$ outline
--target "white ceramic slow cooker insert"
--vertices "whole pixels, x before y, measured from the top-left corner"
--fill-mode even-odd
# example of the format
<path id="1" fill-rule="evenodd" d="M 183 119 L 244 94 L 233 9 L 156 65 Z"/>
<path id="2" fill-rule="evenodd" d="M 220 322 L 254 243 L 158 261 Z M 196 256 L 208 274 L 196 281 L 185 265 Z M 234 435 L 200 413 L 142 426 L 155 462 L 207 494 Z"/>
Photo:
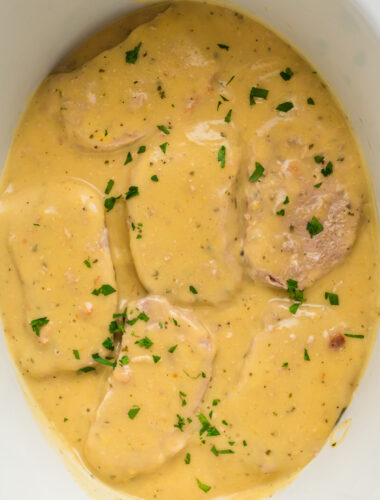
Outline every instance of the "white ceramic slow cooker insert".
<path id="1" fill-rule="evenodd" d="M 342 103 L 355 129 L 371 172 L 375 191 L 380 201 L 380 0 L 235 0 L 231 5 L 245 9 L 279 31 L 309 58 L 327 80 Z M 141 7 L 141 3 L 130 0 L 0 0 L 0 45 L 2 52 L 0 63 L 0 167 L 4 166 L 13 133 L 26 103 L 26 99 L 62 56 L 99 28 L 132 10 Z M 380 345 L 378 341 L 363 380 L 344 418 L 353 420 L 346 438 L 340 445 L 333 448 L 327 444 L 317 458 L 309 464 L 290 487 L 273 497 L 280 500 L 380 500 L 380 442 L 379 421 Z M 0 500 L 89 500 L 88 496 L 73 479 L 56 453 L 43 436 L 29 409 L 16 379 L 15 372 L 1 335 L 0 344 Z M 115 500 L 115 495 L 100 494 L 101 500 Z"/>

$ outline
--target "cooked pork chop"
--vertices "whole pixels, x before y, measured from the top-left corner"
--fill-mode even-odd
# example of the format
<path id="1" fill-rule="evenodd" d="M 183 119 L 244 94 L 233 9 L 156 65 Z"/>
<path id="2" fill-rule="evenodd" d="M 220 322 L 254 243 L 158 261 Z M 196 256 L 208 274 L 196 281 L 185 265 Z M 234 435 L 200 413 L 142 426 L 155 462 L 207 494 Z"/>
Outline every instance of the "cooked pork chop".
<path id="1" fill-rule="evenodd" d="M 278 287 L 285 287 L 288 279 L 297 280 L 299 289 L 304 289 L 326 274 L 335 266 L 342 262 L 354 243 L 360 220 L 360 202 L 351 198 L 345 187 L 333 172 L 325 177 L 319 173 L 323 168 L 327 168 L 327 162 L 314 167 L 317 173 L 313 175 L 313 165 L 300 161 L 294 161 L 283 169 L 277 164 L 266 166 L 263 174 L 259 179 L 246 182 L 246 197 L 247 203 L 245 216 L 247 224 L 244 245 L 244 250 L 248 274 L 254 279 L 259 279 Z"/>
<path id="2" fill-rule="evenodd" d="M 165 119 L 171 106 L 186 113 L 194 104 L 207 97 L 213 84 L 213 77 L 218 67 L 215 60 L 206 48 L 200 45 L 195 33 L 188 31 L 179 33 L 174 21 L 177 15 L 175 9 L 170 8 L 149 22 L 138 27 L 119 45 L 98 55 L 79 69 L 71 73 L 53 75 L 49 83 L 51 90 L 60 96 L 59 103 L 60 113 L 66 133 L 75 145 L 90 151 L 114 151 L 129 145 L 155 129 L 158 120 Z M 162 37 L 162 26 L 174 26 L 170 31 L 165 30 L 166 36 Z M 165 54 L 167 64 L 163 65 L 159 54 Z M 162 98 L 157 101 L 157 94 Z"/>
<path id="3" fill-rule="evenodd" d="M 187 128 L 186 132 L 174 130 L 168 136 L 160 138 L 132 167 L 131 184 L 138 188 L 140 194 L 127 200 L 130 230 L 130 244 L 137 272 L 142 283 L 150 293 L 169 296 L 172 300 L 184 303 L 201 302 L 217 303 L 231 298 L 241 280 L 239 218 L 236 201 L 236 181 L 240 165 L 240 152 L 237 141 L 228 125 L 221 120 L 204 122 L 193 128 Z M 163 153 L 161 141 L 168 142 Z"/>
<path id="4" fill-rule="evenodd" d="M 62 371 L 75 371 L 85 366 L 96 364 L 91 354 L 107 355 L 107 350 L 101 345 L 107 335 L 109 321 L 116 309 L 117 293 L 93 295 L 92 291 L 106 284 L 116 290 L 114 272 L 107 240 L 102 199 L 97 192 L 84 183 L 72 181 L 59 183 L 59 192 L 57 185 L 42 184 L 10 195 L 2 203 L 2 213 L 9 211 L 13 214 L 7 224 L 9 265 L 17 270 L 20 292 L 24 296 L 25 309 L 20 312 L 20 331 L 23 337 L 20 343 L 13 337 L 16 359 L 22 372 L 37 376 L 55 375 Z"/>
<path id="5" fill-rule="evenodd" d="M 116 368 L 109 380 L 109 387 L 90 430 L 86 444 L 86 458 L 100 475 L 117 483 L 125 481 L 136 474 L 148 472 L 158 467 L 183 448 L 194 431 L 191 422 L 195 415 L 209 382 L 213 353 L 210 336 L 208 332 L 190 312 L 172 306 L 165 298 L 149 296 L 128 306 L 128 319 Z"/>

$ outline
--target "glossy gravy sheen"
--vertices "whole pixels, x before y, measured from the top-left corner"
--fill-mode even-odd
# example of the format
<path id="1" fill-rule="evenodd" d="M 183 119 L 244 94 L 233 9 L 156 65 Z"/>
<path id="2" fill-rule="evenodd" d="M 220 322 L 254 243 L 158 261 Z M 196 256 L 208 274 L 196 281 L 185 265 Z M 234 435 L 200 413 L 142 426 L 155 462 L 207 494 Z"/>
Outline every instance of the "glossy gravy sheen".
<path id="1" fill-rule="evenodd" d="M 92 473 L 117 490 L 147 499 L 188 500 L 234 494 L 233 498 L 263 498 L 301 470 L 320 450 L 355 391 L 373 345 L 378 312 L 378 227 L 366 169 L 347 120 L 319 75 L 291 47 L 263 25 L 234 11 L 212 5 L 181 2 L 169 6 L 162 4 L 124 18 L 89 40 L 46 78 L 32 98 L 16 132 L 1 184 L 0 307 L 9 350 L 32 395 L 64 445 L 78 454 Z"/>

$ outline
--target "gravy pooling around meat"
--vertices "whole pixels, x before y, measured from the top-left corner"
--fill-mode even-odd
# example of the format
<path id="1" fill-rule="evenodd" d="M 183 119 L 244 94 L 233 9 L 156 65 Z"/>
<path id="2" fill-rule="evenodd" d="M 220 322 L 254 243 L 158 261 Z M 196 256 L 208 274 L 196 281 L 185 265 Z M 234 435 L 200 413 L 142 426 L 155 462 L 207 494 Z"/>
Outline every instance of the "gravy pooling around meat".
<path id="1" fill-rule="evenodd" d="M 356 389 L 374 342 L 378 311 L 378 227 L 366 168 L 347 120 L 319 75 L 298 53 L 265 26 L 234 11 L 209 4 L 179 2 L 151 7 L 121 20 L 86 42 L 44 80 L 29 104 L 14 138 L 1 186 L 0 303 L 4 330 L 11 355 L 33 398 L 65 448 L 78 455 L 90 472 L 126 499 L 130 495 L 149 500 L 191 500 L 237 494 L 233 498 L 262 499 L 300 471 L 318 453 Z"/>

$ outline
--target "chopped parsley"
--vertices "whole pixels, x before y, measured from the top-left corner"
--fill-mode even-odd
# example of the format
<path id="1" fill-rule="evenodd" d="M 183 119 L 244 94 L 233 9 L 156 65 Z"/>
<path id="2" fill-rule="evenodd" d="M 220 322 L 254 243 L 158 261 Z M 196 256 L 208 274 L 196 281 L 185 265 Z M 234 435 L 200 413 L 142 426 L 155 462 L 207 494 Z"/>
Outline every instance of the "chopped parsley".
<path id="1" fill-rule="evenodd" d="M 221 99 L 226 102 L 227 101 L 228 101 L 230 100 L 221 94 L 220 95 Z"/>
<path id="2" fill-rule="evenodd" d="M 285 70 L 280 72 L 280 76 L 284 79 L 282 80 L 289 81 L 291 79 L 294 74 L 294 72 L 288 67 L 287 66 Z"/>
<path id="3" fill-rule="evenodd" d="M 276 215 L 283 216 L 285 215 L 285 211 L 286 210 L 282 209 L 278 211 L 277 210 Z"/>
<path id="4" fill-rule="evenodd" d="M 112 334 L 121 333 L 125 333 L 125 329 L 123 324 L 119 324 L 116 320 L 114 320 L 109 323 L 109 332 Z"/>
<path id="5" fill-rule="evenodd" d="M 307 349 L 305 347 L 304 352 L 304 360 L 306 361 L 310 361 L 310 359 L 309 354 Z"/>
<path id="6" fill-rule="evenodd" d="M 234 452 L 234 451 L 230 449 L 227 449 L 217 450 L 214 444 L 211 449 L 211 451 L 215 456 L 219 456 L 221 454 L 233 454 Z"/>
<path id="7" fill-rule="evenodd" d="M 149 349 L 154 343 L 153 341 L 146 336 L 145 337 L 135 342 L 135 344 L 136 344 L 143 348 Z"/>
<path id="8" fill-rule="evenodd" d="M 217 46 L 222 49 L 228 51 L 230 47 L 229 46 L 224 44 L 218 43 Z"/>
<path id="9" fill-rule="evenodd" d="M 140 407 L 136 407 L 134 408 L 133 408 L 128 411 L 128 415 L 131 420 L 132 420 L 136 417 L 140 410 Z"/>
<path id="10" fill-rule="evenodd" d="M 217 159 L 218 157 L 218 161 L 220 164 L 221 168 L 223 168 L 225 167 L 226 149 L 224 145 L 223 145 L 219 148 Z"/>
<path id="11" fill-rule="evenodd" d="M 139 195 L 139 190 L 137 186 L 130 186 L 128 192 L 125 193 L 126 199 L 127 200 L 131 199 L 131 198 Z"/>
<path id="12" fill-rule="evenodd" d="M 231 75 L 231 78 L 227 81 L 226 86 L 227 86 L 234 80 L 235 76 L 234 74 L 232 77 Z"/>
<path id="13" fill-rule="evenodd" d="M 232 109 L 230 109 L 224 119 L 224 120 L 226 123 L 230 123 L 231 121 Z"/>
<path id="14" fill-rule="evenodd" d="M 177 423 L 173 425 L 175 426 L 174 427 L 179 429 L 182 433 L 183 431 L 183 427 L 184 427 L 186 423 L 185 419 L 178 414 L 176 415 L 177 419 Z"/>
<path id="15" fill-rule="evenodd" d="M 31 326 L 33 331 L 34 331 L 39 338 L 40 335 L 40 328 L 48 324 L 49 323 L 49 319 L 46 318 L 48 317 L 43 317 L 32 320 L 30 323 L 30 327 Z"/>
<path id="16" fill-rule="evenodd" d="M 79 360 L 80 358 L 79 351 L 75 349 L 73 350 L 73 354 L 75 358 L 75 359 Z"/>
<path id="17" fill-rule="evenodd" d="M 152 355 L 153 360 L 155 364 L 159 362 L 161 358 L 161 356 L 156 355 Z"/>
<path id="18" fill-rule="evenodd" d="M 132 319 L 126 321 L 127 324 L 133 326 L 138 320 L 142 320 L 142 321 L 146 322 L 150 319 L 149 318 L 144 311 L 140 313 L 139 312 L 138 316 Z"/>
<path id="19" fill-rule="evenodd" d="M 110 179 L 107 184 L 106 188 L 104 192 L 108 195 L 111 191 L 114 185 L 114 180 L 112 179 Z"/>
<path id="20" fill-rule="evenodd" d="M 198 294 L 198 292 L 195 288 L 194 286 L 190 285 L 189 288 L 190 292 L 194 294 Z"/>
<path id="21" fill-rule="evenodd" d="M 298 283 L 297 281 L 292 279 L 288 279 L 287 282 L 287 290 L 289 293 L 290 298 L 295 300 L 301 302 L 305 301 L 302 290 L 298 289 Z"/>
<path id="22" fill-rule="evenodd" d="M 356 338 L 360 339 L 364 338 L 364 335 L 360 334 L 351 334 L 345 333 L 344 335 L 347 337 L 352 338 Z"/>
<path id="23" fill-rule="evenodd" d="M 157 125 L 157 128 L 165 134 L 168 135 L 170 134 L 170 132 L 166 126 L 162 125 Z"/>
<path id="24" fill-rule="evenodd" d="M 312 187 L 319 188 L 320 188 L 322 184 L 322 182 L 316 184 Z"/>
<path id="25" fill-rule="evenodd" d="M 151 180 L 154 182 L 158 182 L 159 180 L 158 176 L 156 174 L 151 176 Z"/>
<path id="26" fill-rule="evenodd" d="M 187 394 L 183 393 L 185 392 L 179 391 L 179 396 L 181 400 L 181 405 L 184 406 L 188 403 L 187 402 L 185 398 L 187 397 Z"/>
<path id="27" fill-rule="evenodd" d="M 147 146 L 143 145 L 141 146 L 140 146 L 137 152 L 137 154 L 141 154 L 145 152 L 146 151 L 146 147 Z"/>
<path id="28" fill-rule="evenodd" d="M 128 152 L 128 153 L 125 160 L 124 165 L 126 165 L 131 162 L 133 161 L 132 155 L 131 152 Z"/>
<path id="29" fill-rule="evenodd" d="M 130 361 L 127 355 L 124 355 L 119 361 L 119 365 L 122 367 L 128 364 L 129 364 Z"/>
<path id="30" fill-rule="evenodd" d="M 159 146 L 163 153 L 166 154 L 166 150 L 169 143 L 167 142 L 164 143 L 160 145 Z"/>
<path id="31" fill-rule="evenodd" d="M 92 267 L 90 262 L 89 259 L 84 260 L 83 262 L 86 266 L 86 267 L 90 268 Z"/>
<path id="32" fill-rule="evenodd" d="M 315 102 L 313 98 L 311 97 L 310 96 L 307 100 L 307 103 L 310 105 L 315 105 Z"/>
<path id="33" fill-rule="evenodd" d="M 200 436 L 201 436 L 207 431 L 206 437 L 207 436 L 208 437 L 212 436 L 216 436 L 220 435 L 220 432 L 213 426 L 211 426 L 211 424 L 207 418 L 204 414 L 198 414 L 197 416 L 202 426 L 199 432 Z"/>
<path id="34" fill-rule="evenodd" d="M 110 366 L 114 368 L 116 367 L 116 361 L 112 362 L 108 360 L 101 357 L 98 353 L 94 353 L 93 355 L 92 353 L 92 358 L 97 362 L 106 366 Z"/>
<path id="35" fill-rule="evenodd" d="M 269 92 L 269 90 L 259 88 L 255 87 L 252 87 L 250 93 L 250 104 L 251 106 L 256 104 L 255 98 L 261 98 L 266 100 Z"/>
<path id="36" fill-rule="evenodd" d="M 176 345 L 174 345 L 168 349 L 169 354 L 170 353 L 172 353 L 177 349 L 178 345 L 177 343 Z"/>
<path id="37" fill-rule="evenodd" d="M 333 165 L 331 161 L 329 161 L 325 167 L 321 169 L 321 172 L 324 177 L 326 177 L 332 174 L 333 172 Z"/>
<path id="38" fill-rule="evenodd" d="M 77 370 L 79 372 L 87 373 L 91 371 L 95 371 L 96 370 L 95 367 L 91 366 L 87 366 L 83 367 Z"/>
<path id="39" fill-rule="evenodd" d="M 286 362 L 282 364 L 282 367 L 288 367 L 288 362 Z"/>
<path id="40" fill-rule="evenodd" d="M 308 222 L 306 228 L 307 229 L 309 233 L 311 238 L 323 231 L 323 226 L 314 215 L 311 220 L 311 221 Z"/>
<path id="41" fill-rule="evenodd" d="M 285 200 L 283 202 L 284 205 L 288 204 L 289 202 L 290 201 L 288 196 L 286 196 Z"/>
<path id="42" fill-rule="evenodd" d="M 140 42 L 134 49 L 127 51 L 126 50 L 125 56 L 126 62 L 130 64 L 135 64 L 137 60 L 140 48 L 141 48 L 142 42 Z"/>
<path id="43" fill-rule="evenodd" d="M 103 347 L 111 351 L 114 351 L 114 345 L 113 340 L 109 337 L 108 337 L 102 342 Z"/>
<path id="44" fill-rule="evenodd" d="M 259 180 L 262 176 L 265 170 L 263 166 L 258 162 L 255 162 L 255 169 L 253 173 L 251 175 L 249 179 L 249 182 L 255 182 Z"/>
<path id="45" fill-rule="evenodd" d="M 301 303 L 298 302 L 297 304 L 297 302 L 293 304 L 289 307 L 289 311 L 293 314 L 296 314 L 297 311 L 301 304 Z"/>
<path id="46" fill-rule="evenodd" d="M 119 197 L 110 197 L 105 199 L 104 204 L 105 207 L 107 212 L 113 209 L 114 206 L 116 201 L 121 198 L 121 195 L 117 196 Z"/>
<path id="47" fill-rule="evenodd" d="M 197 478 L 196 477 L 196 481 L 199 488 L 206 493 L 211 490 L 211 486 L 208 485 L 203 483 Z"/>
<path id="48" fill-rule="evenodd" d="M 292 102 L 288 101 L 280 104 L 276 107 L 276 110 L 283 112 L 287 112 L 291 110 L 294 106 Z"/>
<path id="49" fill-rule="evenodd" d="M 314 161 L 318 164 L 319 164 L 323 163 L 325 158 L 323 158 L 325 157 L 321 155 L 318 155 L 314 156 Z"/>
<path id="50" fill-rule="evenodd" d="M 191 456 L 190 453 L 187 453 L 185 457 L 184 461 L 186 465 L 190 464 L 191 460 Z"/>
<path id="51" fill-rule="evenodd" d="M 330 303 L 330 305 L 333 305 L 338 306 L 339 304 L 339 297 L 337 294 L 328 292 L 325 292 L 325 299 L 328 299 Z"/>
<path id="52" fill-rule="evenodd" d="M 105 129 L 104 134 L 104 136 L 108 136 L 108 131 L 109 130 Z"/>
<path id="53" fill-rule="evenodd" d="M 217 406 L 220 401 L 220 399 L 214 399 L 212 403 L 213 406 Z"/>
<path id="54" fill-rule="evenodd" d="M 116 292 L 116 291 L 111 285 L 107 284 L 103 284 L 102 286 L 98 288 L 93 290 L 91 293 L 96 296 L 98 296 L 101 294 L 105 296 L 109 295 Z"/>

